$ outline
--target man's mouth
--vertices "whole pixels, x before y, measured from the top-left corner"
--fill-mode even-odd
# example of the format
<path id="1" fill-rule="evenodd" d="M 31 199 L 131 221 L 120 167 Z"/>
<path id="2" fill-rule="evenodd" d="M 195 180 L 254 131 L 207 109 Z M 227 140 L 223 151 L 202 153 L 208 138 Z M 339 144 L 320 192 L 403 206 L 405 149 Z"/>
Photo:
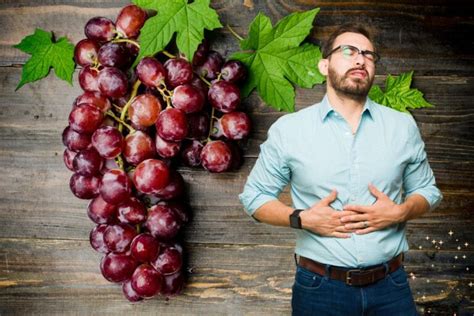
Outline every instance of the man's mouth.
<path id="1" fill-rule="evenodd" d="M 363 70 L 353 70 L 349 72 L 349 76 L 351 76 L 359 78 L 364 79 L 368 76 L 367 71 Z"/>

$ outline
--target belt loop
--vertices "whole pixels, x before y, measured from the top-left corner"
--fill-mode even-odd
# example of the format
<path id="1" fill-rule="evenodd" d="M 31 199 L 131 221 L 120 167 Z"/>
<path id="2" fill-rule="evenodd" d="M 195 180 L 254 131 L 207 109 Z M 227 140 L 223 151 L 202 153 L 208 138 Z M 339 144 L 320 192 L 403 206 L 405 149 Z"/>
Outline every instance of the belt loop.
<path id="1" fill-rule="evenodd" d="M 328 278 L 330 277 L 330 270 L 331 266 L 328 264 L 326 264 L 325 267 L 325 277 Z"/>
<path id="2" fill-rule="evenodd" d="M 298 266 L 297 254 L 295 252 L 294 255 L 295 265 Z"/>
<path id="3" fill-rule="evenodd" d="M 388 275 L 389 273 L 389 266 L 387 262 L 384 262 L 383 265 L 385 269 L 385 275 Z"/>

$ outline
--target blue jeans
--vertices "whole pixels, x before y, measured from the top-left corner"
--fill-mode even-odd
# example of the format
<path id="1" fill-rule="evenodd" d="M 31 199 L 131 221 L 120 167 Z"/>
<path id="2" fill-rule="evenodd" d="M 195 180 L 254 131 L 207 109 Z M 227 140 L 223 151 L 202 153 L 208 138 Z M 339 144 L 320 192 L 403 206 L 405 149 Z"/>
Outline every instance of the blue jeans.
<path id="1" fill-rule="evenodd" d="M 362 315 L 376 315 L 389 316 L 396 315 L 405 316 L 418 315 L 409 285 L 406 273 L 403 267 L 389 274 L 383 279 L 375 283 L 362 287 L 350 286 L 340 281 L 330 279 L 326 276 L 319 275 L 297 265 L 295 280 L 293 287 L 292 302 L 292 315 L 296 316 L 307 315 L 317 315 L 323 316 L 330 315 L 339 316 Z"/>

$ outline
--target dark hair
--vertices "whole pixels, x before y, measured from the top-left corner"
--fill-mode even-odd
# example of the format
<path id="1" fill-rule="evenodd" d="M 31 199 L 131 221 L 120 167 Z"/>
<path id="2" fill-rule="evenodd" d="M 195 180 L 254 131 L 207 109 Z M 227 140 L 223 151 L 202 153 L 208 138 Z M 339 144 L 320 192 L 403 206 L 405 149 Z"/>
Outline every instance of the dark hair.
<path id="1" fill-rule="evenodd" d="M 323 46 L 322 51 L 323 58 L 326 58 L 333 48 L 334 40 L 340 35 L 347 32 L 356 33 L 360 34 L 364 36 L 372 43 L 373 43 L 372 35 L 368 28 L 365 25 L 357 23 L 347 23 L 338 27 L 329 37 Z"/>

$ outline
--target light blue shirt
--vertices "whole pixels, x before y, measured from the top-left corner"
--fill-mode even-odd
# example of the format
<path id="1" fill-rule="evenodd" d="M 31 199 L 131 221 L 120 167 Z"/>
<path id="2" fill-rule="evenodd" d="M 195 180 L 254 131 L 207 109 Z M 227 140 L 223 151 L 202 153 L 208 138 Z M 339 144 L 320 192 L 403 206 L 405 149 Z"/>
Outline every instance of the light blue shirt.
<path id="1" fill-rule="evenodd" d="M 249 215 L 253 215 L 260 206 L 277 198 L 284 187 L 291 182 L 291 195 L 294 208 L 305 209 L 327 196 L 334 187 L 338 193 L 337 198 L 330 206 L 337 210 L 342 210 L 345 204 L 371 205 L 377 200 L 368 189 L 369 182 L 390 197 L 395 203 L 400 204 L 411 194 L 420 194 L 428 201 L 432 210 L 441 202 L 442 195 L 435 183 L 435 179 L 427 159 L 423 141 L 413 117 L 409 114 L 396 111 L 367 99 L 363 110 L 358 128 L 354 136 L 346 120 L 332 108 L 326 95 L 321 102 L 294 113 L 282 116 L 269 128 L 267 140 L 260 146 L 260 154 L 248 178 L 243 192 L 238 196 Z M 370 233 L 362 235 L 351 234 L 350 238 L 323 237 L 306 230 L 296 230 L 296 254 L 327 264 L 346 267 L 363 267 L 382 263 L 409 249 L 406 238 L 405 223 L 401 223 Z"/>

